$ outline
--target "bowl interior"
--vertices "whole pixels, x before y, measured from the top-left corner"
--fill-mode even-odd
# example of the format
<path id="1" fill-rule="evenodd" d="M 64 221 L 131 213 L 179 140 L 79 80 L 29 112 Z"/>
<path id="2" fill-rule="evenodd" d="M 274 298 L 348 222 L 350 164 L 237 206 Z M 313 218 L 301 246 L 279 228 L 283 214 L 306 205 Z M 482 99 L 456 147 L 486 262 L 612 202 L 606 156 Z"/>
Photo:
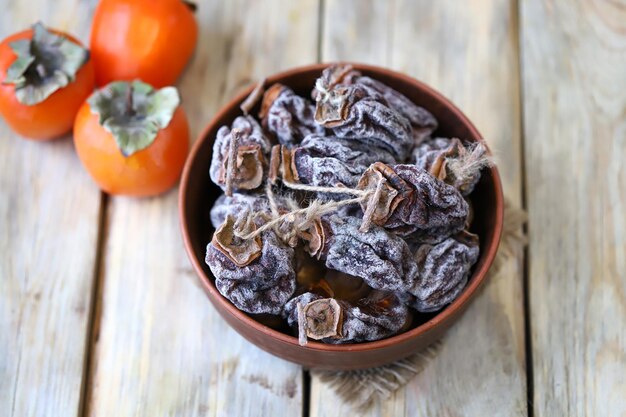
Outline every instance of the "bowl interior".
<path id="1" fill-rule="evenodd" d="M 218 129 L 224 125 L 230 125 L 237 116 L 241 115 L 240 104 L 250 92 L 250 88 L 225 106 L 212 120 L 194 146 L 183 175 L 180 206 L 182 226 L 188 252 L 194 266 L 209 291 L 231 307 L 229 311 L 240 316 L 241 320 L 250 320 L 250 325 L 262 327 L 264 332 L 275 332 L 277 337 L 291 339 L 297 345 L 297 338 L 273 330 L 259 324 L 252 318 L 237 309 L 218 293 L 214 286 L 212 273 L 204 261 L 206 246 L 211 239 L 214 231 L 210 221 L 210 210 L 214 202 L 222 193 L 221 189 L 211 182 L 209 174 L 213 142 Z M 481 253 L 469 282 L 463 293 L 451 304 L 437 313 L 417 315 L 416 323 L 411 330 L 384 340 L 391 342 L 395 338 L 405 338 L 415 335 L 445 318 L 446 311 L 460 307 L 478 287 L 493 259 L 499 242 L 502 222 L 502 201 L 500 181 L 496 169 L 492 168 L 484 171 L 480 181 L 470 197 L 476 214 L 470 230 L 480 237 Z M 380 68 L 354 64 L 355 68 L 401 92 L 414 102 L 430 111 L 438 119 L 439 127 L 433 135 L 444 137 L 456 137 L 474 142 L 481 139 L 477 130 L 462 113 L 441 95 L 427 86 L 405 75 Z M 320 64 L 296 69 L 268 78 L 267 85 L 277 82 L 287 85 L 300 95 L 308 98 L 316 80 L 325 66 Z M 382 341 L 348 345 L 328 345 L 310 341 L 307 348 L 318 347 L 325 350 L 340 350 L 358 346 L 374 345 Z"/>

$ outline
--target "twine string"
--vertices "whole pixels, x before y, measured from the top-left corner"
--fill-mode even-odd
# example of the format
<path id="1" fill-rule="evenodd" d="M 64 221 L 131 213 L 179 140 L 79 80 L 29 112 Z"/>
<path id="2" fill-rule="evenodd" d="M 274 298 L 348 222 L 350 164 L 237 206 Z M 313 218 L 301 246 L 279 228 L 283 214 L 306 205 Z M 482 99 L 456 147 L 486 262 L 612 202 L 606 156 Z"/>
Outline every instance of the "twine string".
<path id="1" fill-rule="evenodd" d="M 373 215 L 378 204 L 382 193 L 382 188 L 386 180 L 382 175 L 378 181 L 374 192 L 371 199 L 368 201 L 366 209 L 363 218 L 362 223 L 359 229 L 360 232 L 367 232 L 371 225 Z"/>
<path id="2" fill-rule="evenodd" d="M 234 234 L 239 238 L 243 240 L 253 239 L 269 229 L 273 229 L 277 236 L 285 242 L 292 242 L 301 232 L 309 229 L 316 220 L 325 215 L 336 211 L 344 206 L 366 202 L 366 210 L 360 230 L 366 232 L 370 227 L 373 214 L 382 194 L 382 188 L 386 180 L 382 176 L 378 181 L 375 189 L 363 190 L 355 189 L 342 186 L 327 187 L 293 183 L 283 179 L 282 183 L 288 188 L 302 191 L 349 195 L 354 197 L 330 202 L 323 202 L 318 199 L 312 200 L 307 207 L 301 209 L 291 197 L 285 199 L 290 211 L 280 215 L 279 207 L 271 183 L 267 181 L 265 187 L 265 193 L 268 199 L 271 213 L 270 219 L 265 218 L 266 222 L 251 232 L 250 227 L 254 215 L 248 211 L 245 215 L 247 219 L 241 223 L 247 228 L 235 227 Z M 280 227 L 289 222 L 290 226 L 287 230 Z"/>
<path id="3" fill-rule="evenodd" d="M 462 151 L 460 155 L 454 158 L 447 158 L 447 168 L 457 180 L 462 180 L 475 177 L 483 168 L 493 165 L 493 160 L 487 153 L 486 148 L 483 143 L 479 142 L 466 148 L 462 148 Z"/>
<path id="4" fill-rule="evenodd" d="M 282 184 L 291 189 L 303 191 L 324 193 L 335 194 L 348 194 L 358 196 L 364 196 L 369 193 L 369 191 L 350 188 L 343 186 L 329 187 L 319 186 L 315 186 L 304 184 L 295 183 L 282 179 Z"/>
<path id="5" fill-rule="evenodd" d="M 278 225 L 287 220 L 293 223 L 298 216 L 303 214 L 311 219 L 316 219 L 324 215 L 335 211 L 340 207 L 363 201 L 364 197 L 358 197 L 345 200 L 323 203 L 318 200 L 314 200 L 308 207 L 288 212 L 279 216 L 257 228 L 256 230 L 247 234 L 242 234 L 241 231 L 235 231 L 235 235 L 241 239 L 246 240 L 251 239 L 257 236 L 271 228 Z M 283 232 L 281 238 L 287 236 Z M 311 223 L 308 220 L 305 225 Z"/>

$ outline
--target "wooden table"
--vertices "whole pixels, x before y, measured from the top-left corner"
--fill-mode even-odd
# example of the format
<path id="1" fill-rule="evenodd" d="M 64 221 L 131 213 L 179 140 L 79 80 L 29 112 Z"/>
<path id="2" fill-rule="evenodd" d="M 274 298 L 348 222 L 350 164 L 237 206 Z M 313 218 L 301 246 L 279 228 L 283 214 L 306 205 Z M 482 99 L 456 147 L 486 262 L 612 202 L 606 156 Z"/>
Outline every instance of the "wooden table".
<path id="1" fill-rule="evenodd" d="M 197 16 L 202 29 L 196 55 L 179 84 L 195 136 L 216 110 L 244 86 L 278 70 L 318 61 L 351 60 L 391 67 L 425 81 L 447 95 L 468 114 L 497 153 L 507 197 L 529 211 L 530 250 L 507 263 L 505 276 L 490 282 L 459 323 L 450 332 L 440 354 L 411 383 L 367 414 L 373 416 L 626 416 L 626 90 L 626 2 L 622 0 L 560 0 L 382 1 L 370 0 L 239 1 L 200 0 Z M 103 195 L 81 168 L 69 137 L 48 144 L 19 140 L 2 121 L 0 133 L 0 415 L 13 417 L 142 416 L 351 416 L 357 414 L 337 398 L 331 390 L 297 366 L 260 351 L 229 329 L 209 304 L 184 252 L 177 221 L 176 190 L 158 198 L 137 200 Z M 4 37 L 42 18 L 48 25 L 75 33 L 86 42 L 95 0 L 0 0 L 0 37 Z"/>

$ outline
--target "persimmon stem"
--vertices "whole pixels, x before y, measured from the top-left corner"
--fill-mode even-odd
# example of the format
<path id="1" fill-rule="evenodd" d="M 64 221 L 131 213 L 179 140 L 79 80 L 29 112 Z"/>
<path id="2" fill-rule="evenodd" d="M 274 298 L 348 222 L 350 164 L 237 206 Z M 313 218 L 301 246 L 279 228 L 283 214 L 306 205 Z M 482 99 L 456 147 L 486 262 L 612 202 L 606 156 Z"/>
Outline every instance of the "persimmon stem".
<path id="1" fill-rule="evenodd" d="M 188 0 L 182 0 L 182 1 L 191 11 L 195 13 L 196 12 L 198 8 L 197 4 Z"/>
<path id="2" fill-rule="evenodd" d="M 125 111 L 127 116 L 133 116 L 135 113 L 133 106 L 133 87 L 132 83 L 129 83 L 129 88 L 127 89 L 126 98 L 126 107 Z"/>
<path id="3" fill-rule="evenodd" d="M 363 218 L 362 223 L 359 229 L 360 232 L 366 232 L 368 231 L 372 221 L 372 217 L 379 202 L 382 190 L 382 187 L 387 180 L 381 176 L 378 181 L 373 195 L 371 199 L 367 202 L 367 206 Z"/>
<path id="4" fill-rule="evenodd" d="M 236 162 L 238 146 L 240 138 L 241 133 L 240 129 L 236 128 L 231 131 L 231 139 L 229 145 L 228 161 L 227 161 L 225 185 L 225 192 L 226 196 L 232 196 L 232 192 L 234 171 L 236 170 Z"/>
<path id="5" fill-rule="evenodd" d="M 36 70 L 38 74 L 42 79 L 46 77 L 47 75 L 47 71 L 45 67 L 42 63 L 38 63 L 35 67 Z"/>
<path id="6" fill-rule="evenodd" d="M 255 105 L 260 101 L 263 96 L 265 89 L 264 87 L 266 82 L 265 78 L 259 81 L 253 90 L 240 106 L 240 108 L 244 113 L 246 115 L 250 113 Z"/>

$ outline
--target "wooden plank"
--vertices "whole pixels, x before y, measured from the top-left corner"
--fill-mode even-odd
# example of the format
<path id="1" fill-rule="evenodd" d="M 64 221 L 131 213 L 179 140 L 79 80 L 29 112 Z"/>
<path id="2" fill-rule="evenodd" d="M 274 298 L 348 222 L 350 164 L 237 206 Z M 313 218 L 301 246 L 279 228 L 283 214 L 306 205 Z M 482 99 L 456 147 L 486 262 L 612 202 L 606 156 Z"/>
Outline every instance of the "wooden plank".
<path id="1" fill-rule="evenodd" d="M 0 269 L 0 414 L 13 417 L 50 416 L 69 417 L 78 415 L 91 302 L 98 231 L 100 192 L 82 169 L 69 136 L 50 143 L 25 141 L 12 132 L 2 119 L 0 126 Z M 83 41 L 87 41 L 89 22 L 78 17 L 88 14 L 95 1 L 60 0 L 55 2 L 36 0 L 30 2 L 4 1 L 0 15 L 0 39 L 34 24 L 33 9 L 40 16 L 46 16 L 44 24 L 76 34 Z M 61 9 L 72 13 L 60 13 Z"/>
<path id="2" fill-rule="evenodd" d="M 474 2 L 442 1 L 403 1 L 387 2 L 386 10 L 379 1 L 351 2 L 329 0 L 325 6 L 323 60 L 359 60 L 378 65 L 386 65 L 429 83 L 450 98 L 472 119 L 498 155 L 506 195 L 519 205 L 521 199 L 521 154 L 516 2 L 507 0 L 483 0 Z M 457 325 L 449 332 L 441 352 L 425 370 L 389 400 L 369 411 L 370 416 L 402 415 L 411 416 L 477 416 L 492 415 L 495 409 L 499 415 L 527 415 L 526 399 L 522 275 L 522 254 L 505 264 L 502 276 L 489 282 Z M 358 412 L 345 405 L 325 386 L 313 377 L 311 396 L 311 416 L 352 415 Z"/>
<path id="3" fill-rule="evenodd" d="M 608 1 L 586 2 L 528 0 L 522 3 L 523 64 L 527 186 L 530 221 L 530 267 L 529 274 L 534 394 L 534 416 L 626 416 L 626 205 L 626 68 L 626 3 Z"/>
<path id="4" fill-rule="evenodd" d="M 176 191 L 157 198 L 140 200 L 112 198 L 108 215 L 109 233 L 106 245 L 102 297 L 103 301 L 100 330 L 96 345 L 91 396 L 87 416 L 113 416 L 298 415 L 302 412 L 303 396 L 302 372 L 300 367 L 273 357 L 250 344 L 229 328 L 210 305 L 187 259 L 178 227 Z M 291 66 L 312 62 L 316 59 L 318 3 L 314 0 L 296 3 L 241 1 L 215 1 L 200 2 L 197 16 L 201 27 L 200 42 L 190 68 L 183 77 L 181 91 L 194 135 L 208 122 L 214 112 L 244 86 L 264 76 Z"/>

